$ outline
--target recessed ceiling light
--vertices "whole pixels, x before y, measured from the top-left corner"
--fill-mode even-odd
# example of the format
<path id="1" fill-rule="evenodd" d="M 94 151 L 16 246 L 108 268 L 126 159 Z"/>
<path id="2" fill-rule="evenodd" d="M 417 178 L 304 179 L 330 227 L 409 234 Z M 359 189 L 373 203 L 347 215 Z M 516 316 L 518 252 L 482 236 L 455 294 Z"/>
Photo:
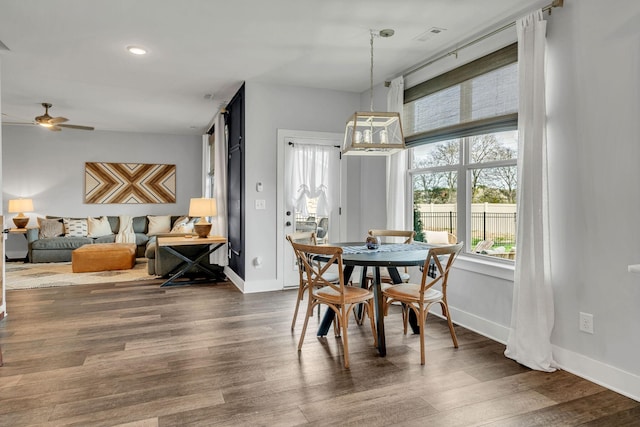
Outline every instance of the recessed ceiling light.
<path id="1" fill-rule="evenodd" d="M 127 46 L 127 51 L 135 55 L 144 55 L 148 52 L 147 51 L 145 48 L 138 46 Z"/>

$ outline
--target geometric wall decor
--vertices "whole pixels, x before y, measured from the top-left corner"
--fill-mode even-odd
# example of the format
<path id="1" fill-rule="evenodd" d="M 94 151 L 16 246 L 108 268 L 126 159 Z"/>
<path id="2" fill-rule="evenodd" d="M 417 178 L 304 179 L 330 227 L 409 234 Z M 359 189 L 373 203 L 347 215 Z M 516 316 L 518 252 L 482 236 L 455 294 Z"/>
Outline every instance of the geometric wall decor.
<path id="1" fill-rule="evenodd" d="M 118 163 L 104 163 L 86 162 L 85 167 L 85 203 L 92 204 L 116 204 L 165 203 L 176 203 L 176 166 L 164 164 Z"/>

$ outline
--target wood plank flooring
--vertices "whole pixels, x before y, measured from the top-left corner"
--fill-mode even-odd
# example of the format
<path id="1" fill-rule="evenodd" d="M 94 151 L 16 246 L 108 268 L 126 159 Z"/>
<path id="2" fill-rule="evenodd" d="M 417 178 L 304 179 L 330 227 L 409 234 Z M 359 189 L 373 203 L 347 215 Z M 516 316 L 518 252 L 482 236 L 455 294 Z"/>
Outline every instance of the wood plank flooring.
<path id="1" fill-rule="evenodd" d="M 16 291 L 7 291 L 8 315 L 0 324 L 0 338 L 5 364 L 0 370 L 0 426 L 238 426 L 355 425 L 378 426 L 461 426 L 478 425 L 501 426 L 640 426 L 640 403 L 560 370 L 551 374 L 532 371 L 504 357 L 504 346 L 457 326 L 460 349 L 453 349 L 446 324 L 433 316 L 427 322 L 427 365 L 420 366 L 418 335 L 403 336 L 400 313 L 394 306 L 386 320 L 388 356 L 381 359 L 373 347 L 369 327 L 350 323 L 349 336 L 351 369 L 343 369 L 341 341 L 332 336 L 316 339 L 317 316 L 312 319 L 301 353 L 296 349 L 304 315 L 293 333 L 289 328 L 295 302 L 295 291 L 244 295 L 229 283 L 168 288 L 160 288 L 158 280 Z"/>

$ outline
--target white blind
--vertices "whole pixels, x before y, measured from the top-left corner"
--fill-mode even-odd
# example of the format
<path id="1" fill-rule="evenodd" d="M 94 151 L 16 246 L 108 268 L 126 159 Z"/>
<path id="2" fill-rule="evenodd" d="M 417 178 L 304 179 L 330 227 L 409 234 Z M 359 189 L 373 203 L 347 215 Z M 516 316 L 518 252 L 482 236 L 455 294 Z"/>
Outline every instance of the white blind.
<path id="1" fill-rule="evenodd" d="M 518 69 L 517 65 L 518 49 L 517 42 L 405 90 L 403 121 L 406 146 L 413 146 L 446 140 L 483 134 L 517 129 L 518 111 Z"/>
<path id="2" fill-rule="evenodd" d="M 518 109 L 518 86 L 517 63 L 513 63 L 446 88 L 412 101 L 404 105 L 404 131 L 406 136 L 412 136 L 444 128 L 459 129 L 461 125 L 483 120 L 501 117 L 517 113 Z"/>

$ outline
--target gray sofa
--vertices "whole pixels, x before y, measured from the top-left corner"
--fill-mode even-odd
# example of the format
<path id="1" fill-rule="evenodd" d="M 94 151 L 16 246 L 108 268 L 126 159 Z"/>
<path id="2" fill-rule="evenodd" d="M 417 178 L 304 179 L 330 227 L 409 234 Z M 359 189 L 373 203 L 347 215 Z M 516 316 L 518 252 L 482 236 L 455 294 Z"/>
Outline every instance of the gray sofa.
<path id="1" fill-rule="evenodd" d="M 114 234 L 95 238 L 87 237 L 67 237 L 63 236 L 39 239 L 39 229 L 33 228 L 27 230 L 28 251 L 28 260 L 33 263 L 56 262 L 67 262 L 71 261 L 71 252 L 76 249 L 86 244 L 101 243 L 113 243 L 119 230 L 119 216 L 108 216 L 109 225 Z M 147 234 L 148 228 L 148 221 L 147 216 L 133 217 L 133 228 L 135 233 L 137 246 L 136 257 L 144 257 L 149 237 Z M 171 225 L 180 217 L 178 216 L 171 216 Z M 56 219 L 61 217 L 47 216 L 48 219 Z"/>

